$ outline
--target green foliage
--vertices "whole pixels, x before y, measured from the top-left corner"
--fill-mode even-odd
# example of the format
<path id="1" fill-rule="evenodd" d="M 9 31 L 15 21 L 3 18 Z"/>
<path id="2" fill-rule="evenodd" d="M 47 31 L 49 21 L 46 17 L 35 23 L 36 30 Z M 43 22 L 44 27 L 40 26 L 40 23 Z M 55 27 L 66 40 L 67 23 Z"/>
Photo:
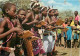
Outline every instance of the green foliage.
<path id="1" fill-rule="evenodd" d="M 11 2 L 15 4 L 16 4 L 17 8 L 17 9 L 22 8 L 27 9 L 29 7 L 30 1 L 31 0 L 8 0 Z M 22 4 L 19 3 L 23 2 L 22 3 Z M 21 5 L 24 4 L 26 5 Z"/>
<path id="2" fill-rule="evenodd" d="M 0 11 L 0 19 L 2 16 L 2 11 Z"/>
<path id="3" fill-rule="evenodd" d="M 65 11 L 60 11 L 59 13 L 59 17 L 60 17 L 64 20 L 66 18 L 70 18 L 68 17 L 73 16 L 74 19 L 74 12 L 71 10 L 67 10 Z"/>

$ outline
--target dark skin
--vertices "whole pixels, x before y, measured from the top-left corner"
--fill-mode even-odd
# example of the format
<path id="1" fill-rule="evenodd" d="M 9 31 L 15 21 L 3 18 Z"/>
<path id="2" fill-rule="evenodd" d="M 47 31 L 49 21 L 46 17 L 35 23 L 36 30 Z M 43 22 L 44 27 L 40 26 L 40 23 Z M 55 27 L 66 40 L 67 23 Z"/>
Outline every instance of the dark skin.
<path id="1" fill-rule="evenodd" d="M 26 20 L 23 20 L 22 24 L 24 24 L 25 22 L 28 26 L 29 25 L 33 24 L 37 22 L 37 20 L 34 20 L 32 11 L 31 13 L 28 13 L 25 19 Z M 32 21 L 28 23 L 27 23 L 26 23 L 29 19 L 29 17 Z"/>
<path id="2" fill-rule="evenodd" d="M 74 22 L 75 26 L 73 26 L 73 29 L 76 29 L 78 24 L 77 25 L 78 21 L 76 19 Z"/>
<path id="3" fill-rule="evenodd" d="M 50 10 L 52 11 L 48 13 L 50 16 L 54 16 L 54 10 Z"/>
<path id="4" fill-rule="evenodd" d="M 45 7 L 43 12 L 42 10 L 42 16 L 46 17 L 47 15 L 47 8 Z"/>
<path id="5" fill-rule="evenodd" d="M 78 25 L 74 26 L 71 26 L 73 31 L 75 28 L 76 30 L 76 26 Z M 75 24 L 77 24 L 77 19 L 76 21 L 75 19 Z M 70 21 L 69 23 L 68 21 L 68 26 L 70 26 Z"/>
<path id="6" fill-rule="evenodd" d="M 45 17 L 44 21 L 47 23 L 44 25 L 47 29 L 48 25 L 50 23 L 49 17 L 47 17 L 47 8 L 44 9 L 44 11 L 42 11 L 41 15 L 42 17 Z M 43 20 L 43 19 L 42 20 Z"/>
<path id="7" fill-rule="evenodd" d="M 49 17 L 47 17 L 47 10 L 46 8 L 42 13 L 42 15 L 46 17 L 45 18 L 46 25 L 43 26 L 47 27 L 45 28 L 49 30 L 50 29 L 51 31 L 52 26 L 50 26 L 50 24 L 52 20 L 51 21 Z M 53 11 L 50 12 L 52 13 L 48 13 L 52 16 L 53 16 Z M 47 54 L 50 56 L 51 56 L 51 53 L 48 52 Z M 55 29 L 56 35 L 57 33 Z M 45 56 L 47 56 L 46 54 Z M 54 31 L 54 30 L 53 29 L 53 31 Z M 46 16 L 45 16 L 45 15 L 46 15 Z"/>
<path id="8" fill-rule="evenodd" d="M 55 9 L 54 15 L 57 19 L 58 14 L 59 14 L 57 9 L 56 11 Z"/>
<path id="9" fill-rule="evenodd" d="M 45 18 L 46 25 L 43 25 L 47 28 L 52 28 L 51 24 L 54 24 L 55 23 L 54 20 L 55 17 L 53 16 L 54 14 L 54 10 L 53 10 L 49 13 L 51 17 L 52 18 L 47 17 L 47 10 L 46 8 L 42 13 L 42 15 L 46 17 Z M 45 15 L 46 15 L 46 16 L 45 16 Z"/>
<path id="10" fill-rule="evenodd" d="M 21 32 L 22 30 L 20 28 L 16 27 L 12 28 L 10 22 L 7 21 L 11 19 L 11 18 L 10 18 L 6 16 L 5 16 L 3 21 L 1 22 L 0 29 L 0 38 L 3 38 L 11 33 L 16 31 L 18 34 L 23 34 Z M 16 6 L 13 5 L 13 7 L 12 5 L 10 9 L 6 9 L 6 13 L 8 13 L 10 17 L 11 15 L 12 18 L 15 18 L 15 14 Z M 9 26 L 7 26 L 9 29 L 9 31 L 8 31 L 4 33 L 3 33 L 5 28 L 3 27 L 7 25 L 6 24 Z M 12 16 L 13 16 L 14 17 L 12 17 Z"/>
<path id="11" fill-rule="evenodd" d="M 32 11 L 30 9 L 26 11 L 29 13 Z"/>
<path id="12" fill-rule="evenodd" d="M 65 24 L 67 24 L 68 20 L 68 18 L 65 19 Z"/>
<path id="13" fill-rule="evenodd" d="M 79 22 L 76 20 L 73 22 L 76 24 Z"/>
<path id="14" fill-rule="evenodd" d="M 39 18 L 39 15 L 37 14 L 35 14 L 35 19 L 34 16 L 33 12 L 31 12 L 27 14 L 26 19 L 21 23 L 24 24 L 25 22 L 28 26 L 29 25 L 39 22 L 38 21 L 37 19 Z M 33 9 L 35 13 L 38 12 L 39 12 L 39 11 L 38 7 Z M 28 23 L 27 23 L 26 23 L 29 19 L 29 17 L 32 21 Z"/>
<path id="15" fill-rule="evenodd" d="M 49 22 L 50 25 L 55 23 L 54 20 L 55 16 L 54 18 L 54 10 L 53 10 L 49 13 L 50 19 L 50 24 Z"/>
<path id="16" fill-rule="evenodd" d="M 73 20 L 73 17 L 69 17 L 70 20 Z"/>
<path id="17" fill-rule="evenodd" d="M 18 19 L 22 20 L 23 21 L 26 17 L 26 11 L 22 10 L 21 9 L 17 15 L 17 18 L 19 18 L 15 21 L 17 21 L 18 27 L 22 28 L 20 23 Z"/>
<path id="18" fill-rule="evenodd" d="M 27 17 L 23 22 L 27 24 L 28 25 L 35 24 L 33 23 L 38 23 L 39 21 L 38 22 L 39 16 L 39 11 L 38 7 L 34 8 L 33 9 L 34 12 L 28 13 Z M 28 23 L 26 23 L 30 18 L 32 21 Z M 34 56 L 38 56 L 39 54 L 38 55 L 34 55 Z M 35 16 L 35 17 L 34 18 L 34 16 Z M 41 55 L 41 54 L 40 53 L 40 55 Z"/>
<path id="19" fill-rule="evenodd" d="M 51 18 L 47 17 L 47 9 L 45 9 L 42 13 L 43 16 L 46 15 L 45 20 L 46 24 L 45 27 L 47 28 L 51 28 L 51 26 L 50 25 L 55 23 L 54 20 L 55 17 L 53 16 L 54 14 L 54 10 L 53 10 L 49 13 L 50 17 Z"/>
<path id="20" fill-rule="evenodd" d="M 20 10 L 17 16 L 18 18 L 24 20 L 26 17 L 26 11 L 22 10 Z"/>
<path id="21" fill-rule="evenodd" d="M 78 15 L 78 11 L 75 11 L 74 14 L 76 17 Z"/>

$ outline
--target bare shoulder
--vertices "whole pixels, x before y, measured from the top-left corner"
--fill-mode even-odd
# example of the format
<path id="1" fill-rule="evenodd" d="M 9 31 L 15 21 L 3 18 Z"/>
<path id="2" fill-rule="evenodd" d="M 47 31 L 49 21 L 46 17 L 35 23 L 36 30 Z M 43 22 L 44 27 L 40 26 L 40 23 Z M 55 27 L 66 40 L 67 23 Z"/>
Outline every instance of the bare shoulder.
<path id="1" fill-rule="evenodd" d="M 32 16 L 34 14 L 31 12 L 26 14 L 28 15 L 26 16 Z"/>
<path id="2" fill-rule="evenodd" d="M 35 19 L 38 19 L 36 20 L 40 19 L 39 16 L 39 14 L 36 14 L 35 17 Z"/>

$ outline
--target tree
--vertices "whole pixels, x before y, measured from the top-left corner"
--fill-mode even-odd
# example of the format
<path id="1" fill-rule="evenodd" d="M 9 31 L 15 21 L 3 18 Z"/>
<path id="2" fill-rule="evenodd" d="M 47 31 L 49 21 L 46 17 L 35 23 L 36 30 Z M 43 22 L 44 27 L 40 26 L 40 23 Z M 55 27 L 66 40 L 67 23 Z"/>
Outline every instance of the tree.
<path id="1" fill-rule="evenodd" d="M 65 10 L 67 11 L 63 11 L 59 12 L 59 17 L 63 18 L 61 19 L 69 18 L 71 16 L 75 17 L 74 16 L 74 15 L 72 11 L 73 10 Z"/>
<path id="2" fill-rule="evenodd" d="M 29 7 L 30 1 L 31 0 L 8 0 L 13 3 L 17 6 L 17 9 L 22 8 L 23 8 L 27 9 L 28 5 Z"/>

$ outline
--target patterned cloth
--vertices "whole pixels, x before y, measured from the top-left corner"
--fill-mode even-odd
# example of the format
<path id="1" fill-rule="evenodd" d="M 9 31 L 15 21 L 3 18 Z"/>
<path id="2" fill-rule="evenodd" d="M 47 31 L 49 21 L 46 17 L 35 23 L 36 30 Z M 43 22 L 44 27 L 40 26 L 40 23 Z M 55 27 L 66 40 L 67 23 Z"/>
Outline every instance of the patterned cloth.
<path id="1" fill-rule="evenodd" d="M 43 37 L 43 45 L 45 52 L 45 53 L 50 52 L 52 52 L 53 49 L 55 44 L 55 37 L 56 37 L 54 32 L 50 32 L 51 34 L 44 36 Z"/>
<path id="2" fill-rule="evenodd" d="M 35 56 L 36 55 L 39 53 L 42 53 L 40 54 L 44 53 L 43 46 L 41 39 L 39 39 L 32 42 L 33 46 L 32 44 L 33 48 L 33 52 Z"/>
<path id="3" fill-rule="evenodd" d="M 73 33 L 74 37 L 72 38 L 76 39 L 79 39 L 79 35 L 80 31 L 73 30 Z M 80 26 L 79 25 L 76 26 L 79 30 Z"/>
<path id="4" fill-rule="evenodd" d="M 44 49 L 43 48 L 42 40 L 40 39 L 36 40 L 32 42 L 33 47 L 33 51 L 34 55 L 37 55 L 38 53 L 42 53 L 40 54 L 45 53 Z M 39 37 L 39 35 L 38 31 L 35 31 L 33 27 L 32 31 L 34 34 L 34 36 Z"/>

